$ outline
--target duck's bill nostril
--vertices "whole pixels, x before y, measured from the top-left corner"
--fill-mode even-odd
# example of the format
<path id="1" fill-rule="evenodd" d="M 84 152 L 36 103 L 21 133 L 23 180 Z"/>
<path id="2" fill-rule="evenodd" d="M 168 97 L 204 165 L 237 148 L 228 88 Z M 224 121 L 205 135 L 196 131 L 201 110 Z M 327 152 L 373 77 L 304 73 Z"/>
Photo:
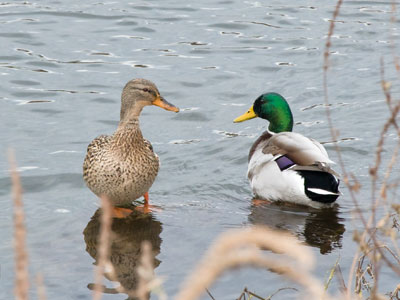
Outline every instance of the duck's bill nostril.
<path id="1" fill-rule="evenodd" d="M 238 117 L 233 121 L 236 123 L 241 122 L 254 118 L 258 117 L 257 116 L 254 111 L 253 106 L 247 111 L 247 112 L 242 115 Z"/>

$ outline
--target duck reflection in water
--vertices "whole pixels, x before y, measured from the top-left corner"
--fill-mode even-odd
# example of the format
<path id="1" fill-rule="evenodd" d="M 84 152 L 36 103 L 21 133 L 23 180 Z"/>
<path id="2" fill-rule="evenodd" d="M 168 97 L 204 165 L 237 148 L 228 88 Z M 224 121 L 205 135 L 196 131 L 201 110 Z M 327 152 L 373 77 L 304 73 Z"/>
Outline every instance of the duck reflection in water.
<path id="1" fill-rule="evenodd" d="M 110 242 L 110 260 L 114 268 L 115 275 L 122 287 L 127 291 L 135 291 L 138 283 L 138 277 L 136 269 L 140 262 L 141 252 L 141 245 L 143 241 L 150 241 L 154 255 L 157 256 L 160 252 L 161 239 L 160 234 L 162 230 L 162 223 L 155 219 L 151 213 L 143 213 L 134 211 L 128 217 L 121 219 L 114 218 L 112 224 Z M 86 245 L 86 250 L 95 260 L 95 264 L 97 264 L 97 259 L 98 247 L 97 243 L 100 231 L 100 225 L 101 211 L 99 208 L 92 217 L 83 232 Z M 114 288 L 103 288 L 103 293 L 114 294 L 119 292 Z M 154 263 L 155 268 L 160 264 L 159 260 L 155 258 Z M 89 284 L 88 289 L 94 289 L 94 284 Z M 105 277 L 110 280 L 109 276 L 105 273 Z M 127 298 L 131 300 L 136 298 Z"/>
<path id="2" fill-rule="evenodd" d="M 342 248 L 342 236 L 345 231 L 345 227 L 343 223 L 343 219 L 338 216 L 338 205 L 330 208 L 316 209 L 305 207 L 285 204 L 277 202 L 260 204 L 260 203 L 255 204 L 255 199 L 251 208 L 251 212 L 248 218 L 250 223 L 265 225 L 275 228 L 289 231 L 296 235 L 310 246 L 319 248 L 321 254 L 325 254 L 329 253 L 336 248 Z"/>

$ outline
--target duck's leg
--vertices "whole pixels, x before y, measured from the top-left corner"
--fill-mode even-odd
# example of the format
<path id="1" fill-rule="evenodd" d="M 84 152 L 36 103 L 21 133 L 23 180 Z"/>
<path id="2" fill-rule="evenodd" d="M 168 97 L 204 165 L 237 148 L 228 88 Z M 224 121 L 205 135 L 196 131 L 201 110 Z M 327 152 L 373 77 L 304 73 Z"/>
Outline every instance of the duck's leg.
<path id="1" fill-rule="evenodd" d="M 129 216 L 133 211 L 133 210 L 128 208 L 118 207 L 113 206 L 112 211 L 112 217 L 117 218 L 125 218 Z"/>
<path id="2" fill-rule="evenodd" d="M 145 201 L 144 200 L 144 204 L 143 206 L 141 205 L 135 208 L 135 209 L 144 213 L 148 213 L 151 212 L 151 208 L 150 208 L 151 206 L 149 204 L 149 196 L 147 191 L 143 196 Z"/>
<path id="3" fill-rule="evenodd" d="M 159 207 L 152 205 L 149 204 L 149 195 L 147 191 L 143 196 L 145 201 L 143 207 L 142 205 L 135 208 L 135 209 L 144 213 L 149 213 L 153 211 L 161 211 L 161 209 Z"/>
<path id="4" fill-rule="evenodd" d="M 143 196 L 144 196 L 145 202 L 144 201 L 144 206 L 148 208 L 149 206 L 149 196 L 147 191 Z"/>

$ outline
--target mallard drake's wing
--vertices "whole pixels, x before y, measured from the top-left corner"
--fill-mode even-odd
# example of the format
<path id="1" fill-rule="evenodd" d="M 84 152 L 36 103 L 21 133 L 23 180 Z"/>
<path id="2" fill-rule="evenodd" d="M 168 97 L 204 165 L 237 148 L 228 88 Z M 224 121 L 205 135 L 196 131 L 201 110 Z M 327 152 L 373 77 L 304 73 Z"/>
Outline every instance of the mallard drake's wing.
<path id="1" fill-rule="evenodd" d="M 309 138 L 314 144 L 315 145 L 316 145 L 325 156 L 328 157 L 328 154 L 326 150 L 323 145 L 314 139 L 310 138 Z M 333 163 L 335 162 L 330 162 Z"/>
<path id="2" fill-rule="evenodd" d="M 316 141 L 308 138 L 298 133 L 290 132 L 281 132 L 270 137 L 267 142 L 262 151 L 265 154 L 272 154 L 273 156 L 280 155 L 284 155 L 291 159 L 295 164 L 303 166 L 315 165 L 319 163 L 324 164 L 334 164 L 334 162 L 330 160 L 324 147 Z"/>

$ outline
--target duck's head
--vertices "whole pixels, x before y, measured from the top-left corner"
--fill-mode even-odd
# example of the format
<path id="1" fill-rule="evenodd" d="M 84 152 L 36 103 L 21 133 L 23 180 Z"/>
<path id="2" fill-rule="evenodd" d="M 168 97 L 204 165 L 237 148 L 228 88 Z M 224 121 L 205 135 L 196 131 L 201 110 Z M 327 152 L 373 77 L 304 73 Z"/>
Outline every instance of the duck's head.
<path id="1" fill-rule="evenodd" d="M 179 112 L 179 108 L 168 102 L 161 96 L 155 84 L 148 80 L 144 79 L 133 79 L 126 84 L 122 92 L 121 103 L 121 111 L 120 116 L 121 120 L 127 120 L 138 117 L 140 113 L 144 106 L 155 105 L 170 111 Z"/>
<path id="2" fill-rule="evenodd" d="M 280 94 L 276 93 L 265 93 L 258 97 L 248 111 L 234 120 L 235 123 L 245 121 L 257 117 L 268 120 L 270 123 L 269 128 L 268 126 L 269 131 L 276 133 L 286 131 L 292 131 L 293 125 L 293 117 L 289 106 L 286 100 Z"/>

